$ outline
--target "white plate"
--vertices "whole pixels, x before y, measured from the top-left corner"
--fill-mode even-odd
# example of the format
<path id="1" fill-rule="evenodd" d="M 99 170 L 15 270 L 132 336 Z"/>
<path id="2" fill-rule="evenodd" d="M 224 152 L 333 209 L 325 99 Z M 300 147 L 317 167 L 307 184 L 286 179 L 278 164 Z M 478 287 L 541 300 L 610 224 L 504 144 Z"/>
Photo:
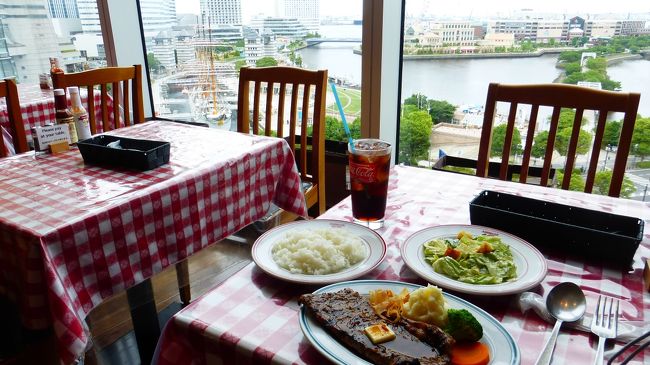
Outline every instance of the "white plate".
<path id="1" fill-rule="evenodd" d="M 466 309 L 474 315 L 483 327 L 483 337 L 480 341 L 488 346 L 491 358 L 489 364 L 494 365 L 518 365 L 520 361 L 520 351 L 514 340 L 504 327 L 491 315 L 478 307 L 464 300 L 449 294 L 443 293 L 448 306 L 455 309 Z M 362 359 L 336 340 L 309 315 L 305 307 L 301 306 L 299 318 L 302 331 L 310 343 L 322 354 L 336 364 L 349 365 L 353 364 L 366 365 L 371 364 Z M 345 288 L 350 288 L 362 294 L 368 294 L 370 290 L 385 289 L 391 289 L 394 293 L 398 293 L 404 288 L 412 291 L 422 286 L 414 284 L 392 281 L 368 280 L 358 280 L 333 284 L 316 290 L 314 294 L 340 291 Z"/>
<path id="2" fill-rule="evenodd" d="M 291 282 L 303 284 L 327 284 L 354 279 L 367 273 L 379 265 L 386 255 L 386 244 L 382 237 L 374 231 L 364 226 L 345 221 L 321 219 L 297 221 L 279 226 L 265 233 L 256 240 L 252 248 L 252 257 L 257 266 L 274 277 Z M 336 273 L 321 275 L 312 275 L 292 273 L 278 265 L 273 259 L 271 251 L 274 245 L 290 230 L 319 229 L 330 229 L 334 228 L 344 229 L 349 233 L 361 239 L 365 246 L 367 255 L 365 259 L 347 269 Z"/>
<path id="3" fill-rule="evenodd" d="M 546 275 L 547 269 L 547 263 L 545 258 L 537 249 L 527 242 L 513 235 L 491 228 L 474 225 L 441 225 L 424 229 L 413 234 L 406 240 L 400 249 L 402 258 L 407 266 L 422 278 L 434 284 L 449 290 L 476 295 L 507 295 L 525 291 L 538 285 Z M 489 234 L 497 234 L 504 243 L 509 245 L 512 253 L 514 262 L 517 268 L 517 279 L 506 283 L 498 284 L 471 284 L 458 281 L 435 272 L 431 265 L 424 260 L 423 244 L 431 240 L 441 238 L 455 238 L 461 229 L 474 235 Z"/>

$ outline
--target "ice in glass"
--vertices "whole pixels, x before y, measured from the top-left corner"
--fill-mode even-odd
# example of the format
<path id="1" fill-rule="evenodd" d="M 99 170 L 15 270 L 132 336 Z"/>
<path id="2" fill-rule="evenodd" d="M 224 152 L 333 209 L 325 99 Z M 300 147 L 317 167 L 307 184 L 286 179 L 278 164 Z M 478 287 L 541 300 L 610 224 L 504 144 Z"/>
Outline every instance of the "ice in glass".
<path id="1" fill-rule="evenodd" d="M 381 228 L 383 224 L 386 205 L 391 153 L 392 146 L 388 143 L 377 139 L 359 139 L 354 142 L 354 151 L 348 145 L 349 155 L 349 166 L 353 217 L 357 223 L 363 224 L 373 229 Z"/>

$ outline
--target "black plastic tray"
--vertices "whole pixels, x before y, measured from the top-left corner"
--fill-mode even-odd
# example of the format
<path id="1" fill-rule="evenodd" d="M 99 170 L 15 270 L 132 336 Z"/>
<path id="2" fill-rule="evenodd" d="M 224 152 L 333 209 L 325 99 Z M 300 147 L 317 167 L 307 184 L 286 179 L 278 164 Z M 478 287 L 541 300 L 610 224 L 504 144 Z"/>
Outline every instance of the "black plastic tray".
<path id="1" fill-rule="evenodd" d="M 144 171 L 156 168 L 169 162 L 170 154 L 170 142 L 135 139 L 109 135 L 99 135 L 79 142 L 77 144 L 85 163 L 133 169 Z M 120 140 L 120 148 L 107 147 L 108 143 Z"/>
<path id="2" fill-rule="evenodd" d="M 470 223 L 499 229 L 525 239 L 543 252 L 568 254 L 574 257 L 595 260 L 618 267 L 630 267 L 633 257 L 643 236 L 644 223 L 641 219 L 581 208 L 503 193 L 485 190 L 470 202 Z"/>

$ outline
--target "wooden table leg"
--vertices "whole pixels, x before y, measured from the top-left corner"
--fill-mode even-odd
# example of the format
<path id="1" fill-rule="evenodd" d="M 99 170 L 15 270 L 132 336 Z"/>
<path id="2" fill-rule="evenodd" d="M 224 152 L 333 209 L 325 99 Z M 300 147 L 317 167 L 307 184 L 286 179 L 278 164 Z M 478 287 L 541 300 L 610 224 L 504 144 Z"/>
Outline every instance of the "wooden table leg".
<path id="1" fill-rule="evenodd" d="M 183 307 L 187 306 L 191 300 L 191 289 L 190 284 L 188 264 L 188 260 L 187 259 L 180 262 L 176 263 L 175 267 L 176 267 L 177 280 L 178 284 L 179 292 L 180 299 Z"/>
<path id="2" fill-rule="evenodd" d="M 126 290 L 135 336 L 142 365 L 151 363 L 158 339 L 161 334 L 151 281 L 148 279 Z"/>

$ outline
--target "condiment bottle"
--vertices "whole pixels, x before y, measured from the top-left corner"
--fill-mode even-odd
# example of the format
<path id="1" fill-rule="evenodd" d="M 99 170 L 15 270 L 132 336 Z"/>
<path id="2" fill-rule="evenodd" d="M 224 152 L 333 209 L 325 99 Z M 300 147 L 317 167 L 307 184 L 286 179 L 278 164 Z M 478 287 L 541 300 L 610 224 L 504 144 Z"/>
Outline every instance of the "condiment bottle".
<path id="1" fill-rule="evenodd" d="M 54 89 L 55 107 L 56 113 L 55 115 L 57 124 L 65 124 L 68 126 L 71 143 L 74 144 L 78 142 L 78 138 L 75 121 L 74 115 L 70 111 L 67 106 L 67 101 L 66 97 L 65 90 L 61 89 Z"/>
<path id="2" fill-rule="evenodd" d="M 78 140 L 82 140 L 87 139 L 92 137 L 89 120 L 89 116 L 86 110 L 82 105 L 78 87 L 72 86 L 67 88 L 69 95 L 70 93 L 71 105 L 70 112 L 72 113 L 75 123 Z"/>
<path id="3" fill-rule="evenodd" d="M 60 67 L 59 63 L 59 59 L 55 57 L 50 57 L 49 59 L 51 68 L 50 70 L 50 74 L 59 73 L 64 73 L 63 69 Z"/>

